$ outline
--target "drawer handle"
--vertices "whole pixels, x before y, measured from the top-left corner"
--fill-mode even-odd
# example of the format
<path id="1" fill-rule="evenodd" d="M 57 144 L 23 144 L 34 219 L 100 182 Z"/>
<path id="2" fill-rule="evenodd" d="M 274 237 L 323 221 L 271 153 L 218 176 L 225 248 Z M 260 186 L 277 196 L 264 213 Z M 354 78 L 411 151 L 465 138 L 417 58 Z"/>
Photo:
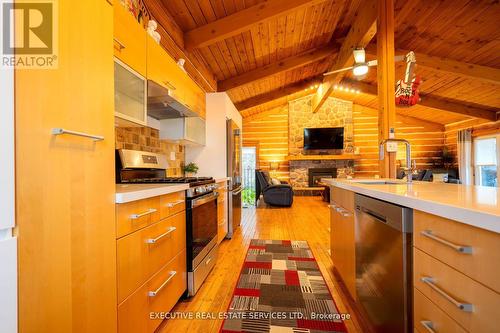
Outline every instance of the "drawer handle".
<path id="1" fill-rule="evenodd" d="M 169 277 L 154 291 L 149 291 L 148 294 L 149 297 L 155 297 L 172 279 L 177 273 L 176 271 L 172 271 L 169 273 Z"/>
<path id="2" fill-rule="evenodd" d="M 425 276 L 421 278 L 421 281 L 426 284 L 430 287 L 437 292 L 447 300 L 453 304 L 459 309 L 465 312 L 473 312 L 473 306 L 472 304 L 464 303 L 458 301 L 442 289 L 435 284 L 435 280 L 434 278 Z"/>
<path id="3" fill-rule="evenodd" d="M 156 243 L 163 238 L 170 234 L 177 229 L 175 228 L 177 227 L 170 227 L 166 232 L 160 235 L 155 238 L 151 239 L 147 239 L 146 242 L 146 243 L 150 244 L 154 244 Z"/>
<path id="4" fill-rule="evenodd" d="M 133 214 L 129 217 L 132 219 L 137 219 L 153 213 L 157 211 L 157 209 L 153 209 L 153 208 L 145 212 L 138 214 Z"/>
<path id="5" fill-rule="evenodd" d="M 177 205 L 181 204 L 185 202 L 184 200 L 179 200 L 174 202 L 168 203 L 165 205 L 169 208 L 172 208 L 176 206 Z"/>
<path id="6" fill-rule="evenodd" d="M 116 43 L 118 44 L 120 50 L 121 52 L 121 50 L 126 48 L 124 44 L 118 39 L 117 38 L 113 38 Z"/>
<path id="7" fill-rule="evenodd" d="M 425 230 L 420 233 L 424 236 L 434 240 L 442 244 L 452 248 L 458 252 L 465 254 L 472 254 L 472 247 L 468 246 L 458 245 L 441 238 L 433 234 L 431 230 Z"/>
<path id="8" fill-rule="evenodd" d="M 420 321 L 421 325 L 430 333 L 436 333 L 436 332 L 433 328 L 433 323 L 430 321 Z"/>
<path id="9" fill-rule="evenodd" d="M 340 207 L 335 207 L 336 211 L 344 217 L 349 217 L 353 214 L 350 213 L 346 210 Z"/>
<path id="10" fill-rule="evenodd" d="M 205 261 L 205 265 L 208 265 L 212 260 L 211 256 L 210 258 L 209 258 Z"/>

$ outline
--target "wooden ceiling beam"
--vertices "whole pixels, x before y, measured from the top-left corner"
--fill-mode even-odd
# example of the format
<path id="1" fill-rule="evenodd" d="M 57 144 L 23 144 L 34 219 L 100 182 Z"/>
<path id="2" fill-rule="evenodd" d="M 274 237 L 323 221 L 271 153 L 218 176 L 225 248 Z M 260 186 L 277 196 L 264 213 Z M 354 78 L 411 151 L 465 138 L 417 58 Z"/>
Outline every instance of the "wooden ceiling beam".
<path id="1" fill-rule="evenodd" d="M 493 121 L 497 121 L 497 114 L 500 110 L 495 108 L 481 105 L 467 105 L 460 101 L 439 97 L 429 94 L 425 95 L 421 93 L 421 101 L 417 104 L 419 105 L 444 111 L 461 115 Z M 377 87 L 373 85 L 363 82 L 351 80 L 343 80 L 342 83 L 351 88 L 357 89 L 366 94 L 377 96 Z"/>
<path id="2" fill-rule="evenodd" d="M 235 103 L 235 107 L 241 112 L 244 110 L 281 98 L 298 92 L 309 88 L 315 85 L 320 83 L 320 78 L 314 78 L 314 79 L 303 81 L 286 86 L 283 88 L 275 90 L 259 95 L 250 98 L 240 102 Z M 313 93 L 314 89 L 310 91 Z"/>
<path id="3" fill-rule="evenodd" d="M 341 47 L 335 63 L 330 69 L 332 71 L 353 65 L 353 49 L 359 47 L 366 47 L 372 39 L 376 33 L 377 13 L 377 0 L 366 0 L 360 5 L 350 29 Z M 333 90 L 333 86 L 339 82 L 345 73 L 339 73 L 324 77 L 323 83 L 317 91 L 312 102 L 314 112 L 319 110 Z"/>
<path id="4" fill-rule="evenodd" d="M 196 28 L 189 31 L 184 34 L 184 39 L 187 51 L 197 48 L 204 47 L 251 29 L 253 26 L 271 19 L 279 15 L 283 15 L 301 8 L 311 6 L 327 0 L 268 0 L 263 2 L 202 26 Z"/>
<path id="5" fill-rule="evenodd" d="M 424 119 L 411 116 L 402 113 L 396 108 L 396 122 L 400 122 L 406 125 L 422 127 L 428 130 L 441 131 L 445 132 L 445 125 L 436 122 L 425 120 Z M 357 104 L 354 104 L 362 107 L 362 112 L 371 116 L 378 117 L 378 110 L 373 108 Z"/>
<path id="6" fill-rule="evenodd" d="M 420 52 L 416 52 L 417 65 L 423 67 L 429 68 L 437 71 L 456 74 L 463 77 L 480 80 L 493 83 L 500 83 L 500 69 L 496 68 L 458 61 L 443 57 L 431 56 Z M 376 58 L 376 49 L 371 46 L 366 49 L 366 54 Z M 403 55 L 407 54 L 410 50 L 397 49 L 395 53 Z"/>
<path id="7" fill-rule="evenodd" d="M 313 63 L 334 55 L 338 52 L 338 45 L 329 45 L 324 47 L 315 49 L 293 56 L 284 59 L 256 69 L 218 82 L 218 91 L 225 91 L 239 87 L 260 80 L 288 71 Z"/>

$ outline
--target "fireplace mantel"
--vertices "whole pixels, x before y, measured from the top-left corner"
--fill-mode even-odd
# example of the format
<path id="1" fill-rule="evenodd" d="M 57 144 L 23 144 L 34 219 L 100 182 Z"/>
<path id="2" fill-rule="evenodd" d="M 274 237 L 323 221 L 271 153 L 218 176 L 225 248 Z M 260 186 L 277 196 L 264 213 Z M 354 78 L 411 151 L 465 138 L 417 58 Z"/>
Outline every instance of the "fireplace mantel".
<path id="1" fill-rule="evenodd" d="M 288 160 L 292 161 L 301 160 L 353 160 L 360 159 L 362 155 L 350 154 L 338 154 L 336 155 L 288 155 Z"/>

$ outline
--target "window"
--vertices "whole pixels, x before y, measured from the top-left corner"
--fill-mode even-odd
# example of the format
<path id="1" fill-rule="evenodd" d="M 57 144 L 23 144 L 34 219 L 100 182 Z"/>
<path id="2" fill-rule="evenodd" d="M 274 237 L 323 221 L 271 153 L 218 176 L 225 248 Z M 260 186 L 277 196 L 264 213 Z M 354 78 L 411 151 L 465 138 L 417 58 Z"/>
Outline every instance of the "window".
<path id="1" fill-rule="evenodd" d="M 479 137 L 474 140 L 474 160 L 475 182 L 476 185 L 498 187 L 499 166 L 500 156 L 500 135 L 494 135 L 496 136 Z"/>

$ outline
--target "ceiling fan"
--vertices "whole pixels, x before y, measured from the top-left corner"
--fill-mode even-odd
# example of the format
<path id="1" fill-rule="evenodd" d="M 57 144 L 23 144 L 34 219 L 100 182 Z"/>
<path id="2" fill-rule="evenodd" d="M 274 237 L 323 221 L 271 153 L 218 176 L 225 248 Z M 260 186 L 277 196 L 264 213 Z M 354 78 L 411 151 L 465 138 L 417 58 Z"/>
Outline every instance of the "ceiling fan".
<path id="1" fill-rule="evenodd" d="M 377 59 L 366 62 L 365 59 L 365 52 L 364 48 L 357 48 L 353 50 L 353 54 L 355 62 L 353 66 L 348 67 L 328 72 L 323 74 L 325 76 L 331 75 L 337 73 L 350 70 L 352 69 L 354 76 L 362 76 L 367 74 L 369 67 L 377 66 Z M 401 61 L 405 60 L 406 55 L 394 56 L 395 61 Z"/>

